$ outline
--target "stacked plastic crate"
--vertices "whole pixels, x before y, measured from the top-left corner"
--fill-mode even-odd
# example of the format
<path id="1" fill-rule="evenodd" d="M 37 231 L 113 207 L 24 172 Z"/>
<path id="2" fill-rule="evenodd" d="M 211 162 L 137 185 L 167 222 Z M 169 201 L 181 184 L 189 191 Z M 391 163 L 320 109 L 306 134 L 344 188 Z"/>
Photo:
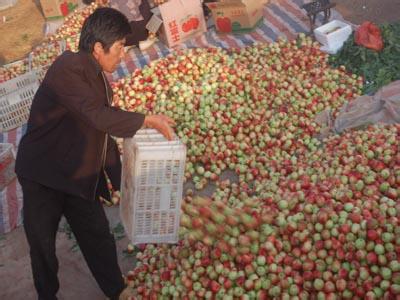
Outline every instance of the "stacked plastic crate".
<path id="1" fill-rule="evenodd" d="M 0 143 L 0 234 L 6 233 L 22 223 L 21 215 L 22 209 L 22 194 L 17 190 L 20 190 L 16 178 L 14 171 L 15 159 L 15 144 L 11 143 L 17 135 L 15 129 L 25 124 L 28 118 L 32 101 L 33 98 L 39 85 L 39 81 L 37 71 L 31 71 L 7 81 L 0 83 L 0 129 L 2 140 L 9 143 Z"/>
<path id="2" fill-rule="evenodd" d="M 20 126 L 26 122 L 28 118 L 32 100 L 39 86 L 39 79 L 36 71 L 31 71 L 0 84 L 0 131 L 3 132 L 13 129 Z"/>

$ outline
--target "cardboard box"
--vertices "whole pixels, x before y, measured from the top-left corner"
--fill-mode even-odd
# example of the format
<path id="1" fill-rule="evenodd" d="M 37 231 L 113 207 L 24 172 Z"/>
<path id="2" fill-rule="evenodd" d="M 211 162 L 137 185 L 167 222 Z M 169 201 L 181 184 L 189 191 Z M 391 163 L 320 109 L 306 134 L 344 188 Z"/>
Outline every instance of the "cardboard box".
<path id="1" fill-rule="evenodd" d="M 78 5 L 78 0 L 40 0 L 41 5 L 43 13 L 46 19 L 47 18 L 58 18 L 67 16 L 67 15 L 75 9 Z"/>
<path id="2" fill-rule="evenodd" d="M 170 48 L 174 47 L 184 42 L 189 39 L 204 33 L 207 30 L 202 7 L 200 0 L 169 0 L 169 1 L 159 6 L 159 11 L 163 22 L 160 34 L 160 39 Z"/>
<path id="3" fill-rule="evenodd" d="M 229 32 L 235 32 L 248 31 L 254 28 L 263 17 L 263 7 L 267 1 L 253 0 L 221 0 L 223 1 L 208 3 L 206 4 L 212 12 L 213 18 L 217 31 L 226 33 Z"/>

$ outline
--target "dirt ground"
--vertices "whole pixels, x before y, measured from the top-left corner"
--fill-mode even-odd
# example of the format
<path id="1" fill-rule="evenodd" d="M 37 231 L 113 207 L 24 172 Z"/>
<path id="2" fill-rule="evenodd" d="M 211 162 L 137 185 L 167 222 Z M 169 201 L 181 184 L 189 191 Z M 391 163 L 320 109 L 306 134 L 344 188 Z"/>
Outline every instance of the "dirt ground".
<path id="1" fill-rule="evenodd" d="M 0 238 L 0 299 L 9 300 L 29 300 L 37 299 L 33 284 L 30 266 L 29 250 L 22 226 Z M 63 300 L 103 300 L 106 298 L 93 278 L 79 249 L 76 249 L 76 244 L 74 240 L 69 238 L 68 234 L 60 231 L 57 236 L 56 251 L 59 262 L 59 272 L 60 290 L 58 294 L 58 299 Z M 124 253 L 129 242 L 126 237 L 121 238 L 117 233 L 116 237 L 118 258 L 122 272 L 125 274 L 134 267 L 134 257 Z M 115 229 L 119 223 L 119 207 L 105 207 L 106 212 L 112 229 Z M 62 220 L 60 228 L 66 223 Z"/>
<path id="2" fill-rule="evenodd" d="M 13 300 L 36 299 L 30 268 L 29 251 L 22 227 L 15 230 L 5 235 L 0 237 L 0 299 Z M 35 43 L 38 43 L 43 36 L 43 30 L 44 20 L 34 0 L 19 0 L 17 6 L 0 12 L 0 21 L 4 15 L 9 16 L 9 21 L 0 24 L 0 35 L 2 39 L 0 46 L 0 65 L 2 64 L 1 60 L 12 61 L 25 57 Z M 60 266 L 59 272 L 60 286 L 59 299 L 66 300 L 105 300 L 104 296 L 93 279 L 80 251 L 74 251 L 74 241 L 68 238 L 67 233 L 59 232 L 57 240 L 57 254 Z M 344 19 L 359 25 L 363 20 L 369 20 L 378 23 L 400 21 L 400 0 L 334 0 L 337 4 L 336 9 L 343 15 Z M 121 269 L 125 273 L 134 267 L 134 257 L 126 257 L 123 252 L 128 244 L 128 239 L 125 237 L 117 240 L 117 248 Z M 106 207 L 105 209 L 112 229 L 120 222 L 119 217 L 118 207 Z"/>
<path id="3" fill-rule="evenodd" d="M 40 10 L 39 3 L 35 0 L 18 0 L 16 5 L 7 9 L 0 11 L 0 36 L 2 40 L 0 44 L 0 65 L 25 58 L 32 48 L 40 43 L 44 37 L 43 30 L 45 20 Z"/>

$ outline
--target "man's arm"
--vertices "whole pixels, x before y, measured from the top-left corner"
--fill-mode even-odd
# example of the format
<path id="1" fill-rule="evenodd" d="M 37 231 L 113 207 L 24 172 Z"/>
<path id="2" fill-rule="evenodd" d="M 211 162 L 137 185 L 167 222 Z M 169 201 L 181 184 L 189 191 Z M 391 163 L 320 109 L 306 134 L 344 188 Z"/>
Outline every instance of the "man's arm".
<path id="1" fill-rule="evenodd" d="M 143 125 L 145 117 L 143 114 L 124 111 L 113 107 L 109 107 L 99 99 L 99 96 L 83 75 L 82 66 L 63 66 L 61 63 L 54 72 L 53 76 L 49 78 L 49 83 L 50 88 L 54 93 L 54 97 L 57 102 L 76 115 L 80 119 L 91 126 L 99 130 L 117 137 L 132 137 Z"/>

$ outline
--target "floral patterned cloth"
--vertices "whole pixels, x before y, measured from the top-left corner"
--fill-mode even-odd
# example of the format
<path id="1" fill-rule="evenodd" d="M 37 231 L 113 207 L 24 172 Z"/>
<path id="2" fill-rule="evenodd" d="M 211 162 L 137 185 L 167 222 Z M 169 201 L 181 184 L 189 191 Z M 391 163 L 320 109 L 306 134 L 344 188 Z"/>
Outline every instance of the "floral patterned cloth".
<path id="1" fill-rule="evenodd" d="M 114 8 L 118 10 L 124 14 L 128 19 L 130 21 L 139 21 L 143 20 L 143 17 L 140 12 L 139 7 L 142 1 L 143 0 L 110 0 L 110 7 Z"/>

